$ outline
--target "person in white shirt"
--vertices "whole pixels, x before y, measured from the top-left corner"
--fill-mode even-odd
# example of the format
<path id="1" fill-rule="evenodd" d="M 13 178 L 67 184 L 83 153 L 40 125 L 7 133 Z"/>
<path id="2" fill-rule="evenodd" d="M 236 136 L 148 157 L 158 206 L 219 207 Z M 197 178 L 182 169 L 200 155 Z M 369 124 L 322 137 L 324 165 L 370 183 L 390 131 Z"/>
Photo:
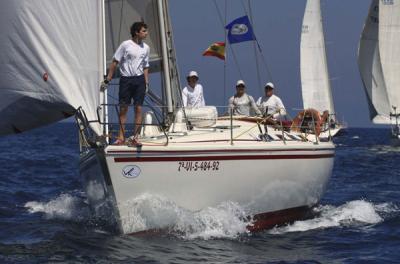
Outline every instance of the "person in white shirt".
<path id="1" fill-rule="evenodd" d="M 286 111 L 281 99 L 278 96 L 274 95 L 274 84 L 270 82 L 268 82 L 265 86 L 265 96 L 263 96 L 258 99 L 256 103 L 258 108 L 259 108 L 263 115 L 267 115 L 271 116 L 275 119 L 279 119 L 286 115 Z M 267 109 L 267 113 L 265 113 L 266 111 Z"/>
<path id="2" fill-rule="evenodd" d="M 195 108 L 205 106 L 205 102 L 204 98 L 203 89 L 202 85 L 198 83 L 199 78 L 197 73 L 196 71 L 192 71 L 188 74 L 187 78 L 187 82 L 189 84 L 184 88 L 182 92 L 183 106 L 186 107 L 191 107 Z"/>
<path id="3" fill-rule="evenodd" d="M 114 73 L 119 63 L 120 66 L 120 72 L 121 76 L 119 86 L 119 95 L 120 113 L 119 111 L 120 127 L 119 134 L 114 144 L 124 144 L 125 140 L 125 125 L 127 117 L 128 107 L 134 101 L 135 117 L 135 130 L 132 137 L 129 138 L 132 145 L 139 147 L 142 145 L 137 138 L 139 134 L 142 121 L 142 107 L 146 93 L 148 89 L 149 77 L 149 63 L 150 47 L 142 41 L 147 37 L 148 33 L 146 24 L 142 22 L 137 22 L 132 25 L 130 30 L 131 32 L 132 38 L 123 42 L 119 47 L 115 53 L 107 76 L 102 84 L 102 89 L 106 89 L 108 84 L 112 79 Z"/>
<path id="4" fill-rule="evenodd" d="M 256 104 L 252 96 L 248 95 L 245 91 L 246 86 L 243 80 L 238 80 L 236 86 L 236 94 L 229 99 L 229 109 L 232 110 L 233 108 L 233 115 L 238 115 L 251 116 L 252 111 L 254 111 L 257 115 L 261 115 L 261 113 Z"/>

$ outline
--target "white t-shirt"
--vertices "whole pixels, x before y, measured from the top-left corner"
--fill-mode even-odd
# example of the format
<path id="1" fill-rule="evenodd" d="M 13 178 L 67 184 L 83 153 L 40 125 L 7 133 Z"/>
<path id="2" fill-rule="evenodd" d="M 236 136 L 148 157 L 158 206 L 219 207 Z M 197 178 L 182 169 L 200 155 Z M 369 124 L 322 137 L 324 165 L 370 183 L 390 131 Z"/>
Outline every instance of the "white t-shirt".
<path id="1" fill-rule="evenodd" d="M 113 59 L 119 62 L 120 66 L 120 72 L 122 76 L 127 77 L 136 76 L 140 76 L 144 74 L 144 68 L 149 68 L 149 61 L 150 49 L 148 45 L 143 42 L 139 45 L 132 40 L 127 40 L 121 43 L 121 44 L 115 53 Z"/>
<path id="2" fill-rule="evenodd" d="M 240 97 L 238 97 L 232 96 L 229 100 L 229 108 L 234 110 L 233 111 L 233 115 L 241 115 L 250 116 L 254 113 L 258 115 L 262 114 L 261 113 L 257 107 L 253 98 L 253 97 L 245 93 Z"/>
<path id="3" fill-rule="evenodd" d="M 182 96 L 183 102 L 184 107 L 200 107 L 205 106 L 205 102 L 203 92 L 203 88 L 201 84 L 196 84 L 194 88 L 193 88 L 189 85 L 184 88 L 182 92 Z"/>
<path id="4" fill-rule="evenodd" d="M 286 115 L 286 111 L 281 99 L 277 96 L 273 95 L 270 97 L 263 96 L 258 99 L 256 103 L 258 107 L 264 115 L 266 107 L 268 107 L 268 114 L 272 115 L 275 118 Z"/>

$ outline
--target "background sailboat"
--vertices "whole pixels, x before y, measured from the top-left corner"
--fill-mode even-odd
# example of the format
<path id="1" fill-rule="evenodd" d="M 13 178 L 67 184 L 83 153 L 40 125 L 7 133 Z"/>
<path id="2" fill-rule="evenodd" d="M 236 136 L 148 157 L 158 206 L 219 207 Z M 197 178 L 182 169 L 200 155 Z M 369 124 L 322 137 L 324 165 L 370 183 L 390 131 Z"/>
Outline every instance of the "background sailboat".
<path id="1" fill-rule="evenodd" d="M 301 35 L 300 56 L 300 65 L 302 92 L 303 104 L 303 109 L 313 108 L 317 110 L 321 113 L 327 109 L 331 115 L 329 119 L 333 121 L 333 126 L 331 132 L 332 136 L 336 134 L 342 127 L 337 121 L 332 95 L 329 77 L 326 54 L 322 20 L 320 4 L 320 0 L 307 0 L 304 16 Z"/>
<path id="2" fill-rule="evenodd" d="M 361 75 L 369 104 L 370 119 L 376 124 L 392 124 L 392 133 L 394 137 L 398 139 L 399 134 L 397 121 L 398 115 L 397 109 L 400 104 L 400 96 L 399 92 L 400 78 L 399 74 L 400 66 L 400 5 L 399 1 L 386 1 L 372 0 L 369 12 L 360 41 L 359 47 L 358 62 Z"/>
<path id="3" fill-rule="evenodd" d="M 372 0 L 370 8 L 361 37 L 359 45 L 358 58 L 358 63 L 360 71 L 368 101 L 370 118 L 374 124 L 390 124 L 390 106 L 383 75 L 378 42 L 379 24 L 379 0 Z"/>

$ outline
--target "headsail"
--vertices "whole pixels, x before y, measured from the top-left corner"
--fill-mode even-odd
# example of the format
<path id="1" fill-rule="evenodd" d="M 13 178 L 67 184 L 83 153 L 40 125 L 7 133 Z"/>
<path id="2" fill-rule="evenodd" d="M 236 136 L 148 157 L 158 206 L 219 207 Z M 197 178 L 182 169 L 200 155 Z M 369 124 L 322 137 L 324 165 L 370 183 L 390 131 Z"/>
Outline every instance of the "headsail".
<path id="1" fill-rule="evenodd" d="M 2 67 L 0 74 L 0 135 L 16 133 L 55 122 L 73 114 L 76 109 L 81 106 L 85 111 L 89 120 L 97 119 L 96 108 L 99 104 L 99 84 L 102 77 L 102 1 L 84 0 L 77 1 L 71 0 L 8 0 L 2 2 L 0 13 L 0 61 Z M 93 127 L 95 131 L 99 133 L 99 127 Z"/>
<path id="2" fill-rule="evenodd" d="M 400 108 L 400 0 L 381 0 L 379 8 L 379 48 L 384 79 L 385 80 L 386 88 L 391 110 L 393 106 Z"/>
<path id="3" fill-rule="evenodd" d="M 329 78 L 326 55 L 321 12 L 320 5 L 320 0 L 308 0 L 306 6 L 302 27 L 300 55 L 301 65 L 300 64 L 301 75 L 303 106 L 305 108 L 313 108 L 321 112 L 327 109 L 331 114 L 335 114 Z"/>
<path id="4" fill-rule="evenodd" d="M 383 77 L 378 41 L 379 23 L 379 0 L 372 0 L 368 16 L 365 23 L 364 29 L 362 33 L 359 45 L 358 58 L 358 62 L 361 75 L 368 100 L 369 105 L 370 119 L 377 124 L 381 124 L 390 123 L 390 119 L 389 115 L 390 111 L 390 107 Z"/>

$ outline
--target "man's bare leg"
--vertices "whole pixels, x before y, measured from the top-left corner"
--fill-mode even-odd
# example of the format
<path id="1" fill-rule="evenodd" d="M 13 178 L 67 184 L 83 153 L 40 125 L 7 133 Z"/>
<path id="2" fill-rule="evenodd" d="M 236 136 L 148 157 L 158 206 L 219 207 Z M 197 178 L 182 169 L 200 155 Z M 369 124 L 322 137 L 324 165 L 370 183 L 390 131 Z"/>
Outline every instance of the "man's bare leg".
<path id="1" fill-rule="evenodd" d="M 128 106 L 120 106 L 120 111 L 119 115 L 120 123 L 120 127 L 119 134 L 117 139 L 124 141 L 125 137 L 124 133 L 125 131 L 125 126 L 127 118 Z"/>
<path id="2" fill-rule="evenodd" d="M 138 106 L 140 105 L 136 106 L 135 107 L 135 130 L 133 135 L 135 138 L 138 137 L 138 136 L 140 132 L 142 121 L 142 106 Z"/>

